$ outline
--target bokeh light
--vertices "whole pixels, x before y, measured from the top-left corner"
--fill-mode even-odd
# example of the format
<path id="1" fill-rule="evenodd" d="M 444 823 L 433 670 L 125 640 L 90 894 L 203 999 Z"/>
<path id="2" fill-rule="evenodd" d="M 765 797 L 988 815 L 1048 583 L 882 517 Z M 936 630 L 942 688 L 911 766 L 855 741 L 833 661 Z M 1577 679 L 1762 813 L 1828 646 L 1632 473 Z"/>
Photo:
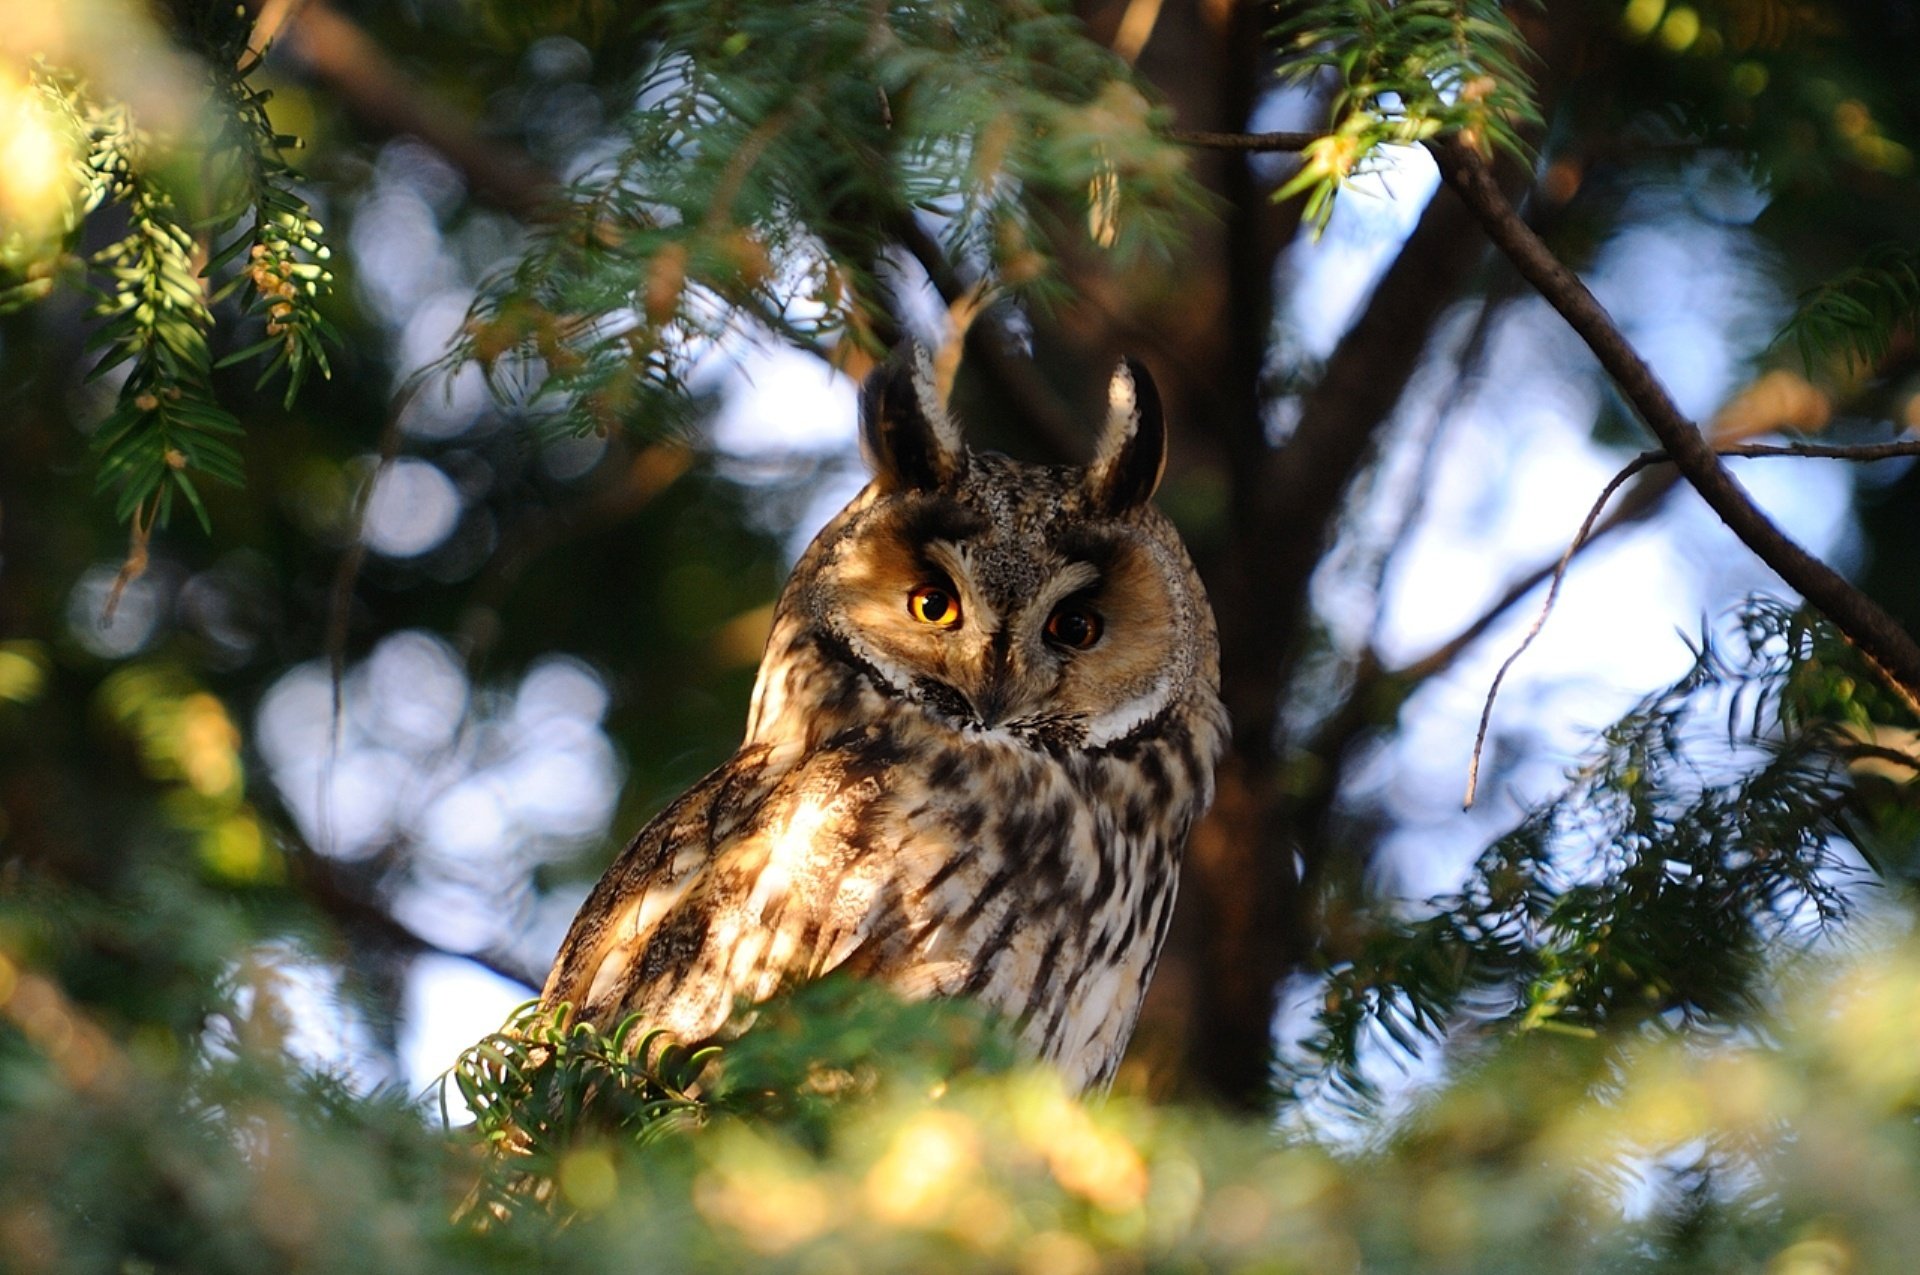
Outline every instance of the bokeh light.
<path id="1" fill-rule="evenodd" d="M 152 642 L 161 629 L 168 599 L 168 584 L 165 572 L 151 571 L 121 587 L 111 613 L 107 610 L 121 576 L 121 565 L 100 563 L 88 569 L 75 584 L 69 596 L 67 615 L 69 633 L 88 652 L 105 659 L 120 659 L 134 654 Z"/>
<path id="2" fill-rule="evenodd" d="M 460 514 L 460 499 L 452 480 L 431 462 L 403 455 L 377 471 L 366 505 L 362 534 L 367 544 L 377 552 L 396 557 L 415 557 L 434 549 L 453 531 Z"/>

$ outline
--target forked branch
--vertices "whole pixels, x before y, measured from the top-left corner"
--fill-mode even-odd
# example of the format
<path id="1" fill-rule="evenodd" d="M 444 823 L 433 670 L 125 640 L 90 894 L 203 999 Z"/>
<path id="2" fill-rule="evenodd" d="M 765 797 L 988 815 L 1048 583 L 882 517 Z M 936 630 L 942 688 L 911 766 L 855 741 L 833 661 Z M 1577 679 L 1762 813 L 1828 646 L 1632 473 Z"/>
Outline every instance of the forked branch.
<path id="1" fill-rule="evenodd" d="M 1475 735 L 1463 805 L 1470 809 L 1476 798 L 1479 769 L 1494 704 L 1505 676 L 1539 634 L 1550 615 L 1572 559 L 1588 541 L 1597 520 L 1615 493 L 1631 478 L 1652 464 L 1676 463 L 1668 451 L 1651 450 L 1634 457 L 1602 489 L 1553 572 L 1547 594 L 1538 615 L 1517 647 L 1503 660 L 1489 688 Z M 1710 449 L 1714 458 L 1723 457 L 1806 457 L 1868 462 L 1893 458 L 1920 456 L 1920 440 L 1907 440 L 1876 444 L 1841 446 L 1797 443 L 1728 445 Z"/>
<path id="2" fill-rule="evenodd" d="M 1858 649 L 1915 712 L 1920 714 L 1920 644 L 1871 598 L 1776 527 L 1726 470 L 1705 434 L 1681 413 L 1659 380 L 1578 276 L 1558 259 L 1506 199 L 1482 154 L 1457 137 L 1429 144 L 1444 180 L 1459 196 L 1515 268 L 1562 315 L 1593 352 L 1625 398 L 1662 445 L 1664 455 L 1735 534 L 1783 580 L 1823 614 Z M 1197 147 L 1255 152 L 1300 150 L 1310 139 L 1294 133 L 1234 134 L 1175 132 L 1173 138 Z M 1785 454 L 1816 455 L 1806 449 L 1789 449 Z"/>
<path id="3" fill-rule="evenodd" d="M 1516 268 L 1573 327 L 1659 442 L 1668 459 L 1734 533 L 1783 580 L 1823 614 L 1874 665 L 1909 704 L 1920 711 L 1920 646 L 1886 611 L 1837 572 L 1786 535 L 1761 511 L 1728 472 L 1710 441 L 1677 408 L 1665 388 L 1578 276 L 1554 256 L 1503 195 L 1482 157 L 1468 145 L 1452 139 L 1433 148 L 1443 179 L 1455 190 Z"/>

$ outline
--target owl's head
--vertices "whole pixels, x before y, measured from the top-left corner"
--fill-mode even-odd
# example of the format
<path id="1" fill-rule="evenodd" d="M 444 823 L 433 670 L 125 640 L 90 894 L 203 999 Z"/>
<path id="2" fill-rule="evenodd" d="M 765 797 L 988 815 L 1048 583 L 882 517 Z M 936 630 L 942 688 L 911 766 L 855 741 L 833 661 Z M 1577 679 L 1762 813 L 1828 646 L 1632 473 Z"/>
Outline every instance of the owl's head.
<path id="1" fill-rule="evenodd" d="M 1000 732 L 1036 746 L 1099 747 L 1122 739 L 1194 696 L 1217 693 L 1217 643 L 1212 617 L 1192 563 L 1171 524 L 1149 503 L 1165 467 L 1166 435 L 1158 395 L 1143 365 L 1123 360 L 1110 381 L 1106 414 L 1094 459 L 1085 467 L 1043 466 L 970 450 L 939 399 L 926 352 L 907 346 L 866 381 L 861 402 L 861 438 L 873 480 L 817 537 L 797 565 L 778 609 L 749 730 L 750 740 L 803 713 L 840 717 L 874 696 L 910 703 L 956 729 Z"/>

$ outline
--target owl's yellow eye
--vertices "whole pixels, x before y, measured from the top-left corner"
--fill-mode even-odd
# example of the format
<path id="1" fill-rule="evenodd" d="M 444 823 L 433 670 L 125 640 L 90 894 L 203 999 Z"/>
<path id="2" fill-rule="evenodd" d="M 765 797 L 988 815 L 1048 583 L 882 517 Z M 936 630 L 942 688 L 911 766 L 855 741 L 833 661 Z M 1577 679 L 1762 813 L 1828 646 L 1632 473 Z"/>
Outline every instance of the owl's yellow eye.
<path id="1" fill-rule="evenodd" d="M 913 590 L 909 597 L 908 610 L 915 619 L 927 624 L 945 628 L 955 627 L 961 619 L 961 609 L 958 599 L 946 588 L 935 585 L 923 585 Z"/>
<path id="2" fill-rule="evenodd" d="M 1077 649 L 1087 649 L 1097 643 L 1101 635 L 1103 624 L 1101 616 L 1089 607 L 1078 603 L 1068 603 L 1055 610 L 1045 625 L 1046 636 L 1057 645 Z"/>

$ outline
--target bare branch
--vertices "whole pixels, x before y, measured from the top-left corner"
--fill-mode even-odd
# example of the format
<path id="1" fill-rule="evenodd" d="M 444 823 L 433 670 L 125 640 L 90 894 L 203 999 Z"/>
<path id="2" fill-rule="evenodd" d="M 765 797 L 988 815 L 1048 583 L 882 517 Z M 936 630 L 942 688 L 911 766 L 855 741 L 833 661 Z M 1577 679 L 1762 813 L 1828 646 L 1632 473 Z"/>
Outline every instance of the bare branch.
<path id="1" fill-rule="evenodd" d="M 1622 484 L 1652 464 L 1679 463 L 1664 450 L 1651 450 L 1634 457 L 1603 488 L 1552 574 L 1549 590 L 1540 612 L 1517 648 L 1501 664 L 1488 691 L 1474 741 L 1463 806 L 1470 809 L 1475 799 L 1481 758 L 1494 704 L 1505 675 L 1540 633 L 1550 615 L 1571 560 L 1588 541 L 1597 518 Z M 1709 449 L 1712 456 L 1744 458 L 1821 458 L 1865 462 L 1920 455 L 1920 440 L 1908 439 L 1879 444 L 1831 445 L 1800 443 L 1776 444 L 1735 444 Z"/>
<path id="2" fill-rule="evenodd" d="M 1516 605 L 1542 584 L 1552 580 L 1559 567 L 1557 560 L 1540 565 L 1514 581 L 1492 604 L 1451 638 L 1410 663 L 1388 671 L 1382 676 L 1411 685 L 1425 680 L 1445 670 Z M 1649 515 L 1674 488 L 1677 480 L 1670 474 L 1653 475 L 1627 492 L 1609 515 L 1578 544 L 1574 556 L 1584 553 L 1609 535 Z"/>
<path id="3" fill-rule="evenodd" d="M 1745 458 L 1796 457 L 1801 458 L 1835 459 L 1856 462 L 1869 462 L 1887 459 L 1920 456 L 1920 439 L 1902 439 L 1876 444 L 1833 445 L 1798 442 L 1782 444 L 1732 444 L 1712 447 L 1713 453 L 1722 457 Z M 1652 463 L 1661 462 L 1680 463 L 1663 449 L 1642 453 Z"/>
<path id="4" fill-rule="evenodd" d="M 1324 135 L 1317 132 L 1279 132 L 1247 133 L 1194 130 L 1170 130 L 1167 135 L 1170 140 L 1197 148 L 1243 152 L 1298 152 Z"/>
<path id="5" fill-rule="evenodd" d="M 1920 645 L 1879 605 L 1826 564 L 1781 532 L 1733 479 L 1697 426 L 1681 413 L 1661 383 L 1575 273 L 1559 261 L 1516 212 L 1478 152 L 1456 140 L 1433 147 L 1443 177 L 1480 220 L 1490 236 L 1527 280 L 1558 310 L 1591 349 L 1682 474 L 1736 535 L 1788 584 L 1831 620 L 1913 707 L 1920 712 Z"/>
<path id="6" fill-rule="evenodd" d="M 476 195 L 525 221 L 537 221 L 552 215 L 558 189 L 551 175 L 514 147 L 481 137 L 465 119 L 421 91 L 416 78 L 408 76 L 363 28 L 324 0 L 307 0 L 291 15 L 282 38 L 287 52 L 303 70 L 334 93 L 363 123 L 384 134 L 417 136 L 445 157 L 462 175 Z M 249 0 L 257 13 L 275 7 L 260 0 Z"/>
<path id="7" fill-rule="evenodd" d="M 1537 637 L 1550 614 L 1571 561 L 1588 536 L 1595 522 L 1613 495 L 1628 479 L 1653 462 L 1644 454 L 1632 461 L 1611 479 L 1594 502 L 1576 534 L 1554 570 L 1546 598 L 1538 615 L 1518 646 L 1499 667 L 1489 689 L 1476 732 L 1462 809 L 1470 809 L 1475 800 L 1480 762 L 1495 700 L 1505 675 Z"/>

